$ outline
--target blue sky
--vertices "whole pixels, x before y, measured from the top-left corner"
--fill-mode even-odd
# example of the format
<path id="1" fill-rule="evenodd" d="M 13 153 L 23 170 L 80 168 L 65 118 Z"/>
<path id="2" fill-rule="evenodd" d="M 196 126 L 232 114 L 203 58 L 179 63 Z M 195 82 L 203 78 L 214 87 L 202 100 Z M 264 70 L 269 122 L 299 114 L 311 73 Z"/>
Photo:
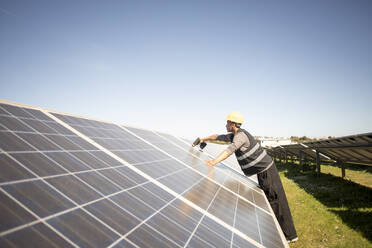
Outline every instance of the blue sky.
<path id="1" fill-rule="evenodd" d="M 0 0 L 0 99 L 161 131 L 189 138 L 224 132 L 225 118 L 230 111 L 235 110 L 242 112 L 246 121 L 243 126 L 254 135 L 275 136 L 342 136 L 372 131 L 372 2 L 368 0 L 344 1 L 340 0 L 288 1 L 122 1 L 118 0 L 100 1 L 32 1 Z"/>

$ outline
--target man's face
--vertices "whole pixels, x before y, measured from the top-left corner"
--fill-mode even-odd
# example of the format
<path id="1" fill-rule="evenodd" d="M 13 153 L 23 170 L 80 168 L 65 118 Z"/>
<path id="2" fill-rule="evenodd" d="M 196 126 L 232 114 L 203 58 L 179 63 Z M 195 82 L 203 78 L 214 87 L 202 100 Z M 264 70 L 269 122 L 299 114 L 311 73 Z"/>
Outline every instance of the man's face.
<path id="1" fill-rule="evenodd" d="M 228 120 L 227 119 L 226 128 L 227 132 L 232 132 L 233 131 L 233 127 L 234 123 Z"/>

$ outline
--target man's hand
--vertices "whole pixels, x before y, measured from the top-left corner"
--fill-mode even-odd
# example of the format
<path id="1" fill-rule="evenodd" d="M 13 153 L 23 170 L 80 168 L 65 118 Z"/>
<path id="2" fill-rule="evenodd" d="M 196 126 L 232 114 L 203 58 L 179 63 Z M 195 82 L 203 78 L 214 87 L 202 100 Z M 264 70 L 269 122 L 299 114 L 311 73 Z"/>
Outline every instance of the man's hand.
<path id="1" fill-rule="evenodd" d="M 215 165 L 214 160 L 206 160 L 204 161 L 206 165 L 213 166 Z"/>

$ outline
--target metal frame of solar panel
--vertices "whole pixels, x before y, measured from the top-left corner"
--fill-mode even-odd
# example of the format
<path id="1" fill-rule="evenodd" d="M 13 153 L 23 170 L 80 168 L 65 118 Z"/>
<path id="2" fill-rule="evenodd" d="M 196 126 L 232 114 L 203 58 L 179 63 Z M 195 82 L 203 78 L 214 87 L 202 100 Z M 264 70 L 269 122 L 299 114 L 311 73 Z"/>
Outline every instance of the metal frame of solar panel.
<path id="1" fill-rule="evenodd" d="M 366 134 L 361 134 L 330 139 L 318 141 L 303 143 L 310 148 L 318 150 L 332 159 L 336 161 L 342 161 L 348 163 L 357 163 L 369 165 L 372 165 L 372 133 L 364 133 Z"/>
<path id="2" fill-rule="evenodd" d="M 372 132 L 361 134 L 341 137 L 311 142 L 307 142 L 299 144 L 287 145 L 269 149 L 271 155 L 275 157 L 284 157 L 287 162 L 288 155 L 295 155 L 300 162 L 300 166 L 302 164 L 303 156 L 309 157 L 315 161 L 317 166 L 317 172 L 320 173 L 320 161 L 331 162 L 335 162 L 340 164 L 342 177 L 345 177 L 345 164 L 353 164 L 372 165 Z"/>
<path id="3" fill-rule="evenodd" d="M 307 142 L 300 144 L 287 145 L 279 147 L 277 147 L 270 149 L 274 152 L 278 152 L 287 151 L 294 155 L 298 155 L 300 151 L 304 152 L 314 159 L 316 158 L 316 150 L 324 154 L 324 160 L 328 160 L 332 159 L 336 161 L 342 161 L 348 163 L 359 163 L 368 165 L 372 165 L 372 133 L 366 133 L 355 135 L 342 137 L 329 139 L 311 142 Z"/>
<path id="4" fill-rule="evenodd" d="M 312 160 L 316 160 L 318 155 L 317 154 L 317 150 L 311 147 L 310 147 L 303 143 L 299 144 L 284 145 L 268 149 L 267 150 L 270 155 L 274 157 L 284 157 L 286 160 L 288 156 L 296 156 L 298 159 L 299 157 L 303 159 L 306 158 Z M 320 161 L 331 161 L 331 158 L 324 153 L 318 151 Z"/>
<path id="5" fill-rule="evenodd" d="M 288 247 L 288 246 L 263 193 L 256 185 L 223 165 L 212 168 L 204 165 L 202 160 L 207 157 L 171 135 L 105 122 L 8 102 L 0 100 L 0 164 L 1 168 L 0 183 L 0 246 L 77 247 L 217 247 L 225 246 L 236 247 Z"/>

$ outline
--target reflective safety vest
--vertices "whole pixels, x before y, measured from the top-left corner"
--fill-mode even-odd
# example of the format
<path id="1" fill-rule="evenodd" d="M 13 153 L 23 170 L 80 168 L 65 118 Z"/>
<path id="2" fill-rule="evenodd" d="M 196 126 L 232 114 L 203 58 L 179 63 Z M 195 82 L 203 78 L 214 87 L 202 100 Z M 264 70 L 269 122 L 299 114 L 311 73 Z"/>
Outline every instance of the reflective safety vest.
<path id="1" fill-rule="evenodd" d="M 244 132 L 247 136 L 251 145 L 244 152 L 240 148 L 235 151 L 235 154 L 239 164 L 245 175 L 249 175 L 248 176 L 260 173 L 268 168 L 274 164 L 273 160 L 261 146 L 259 142 L 256 141 L 252 135 L 245 130 L 240 128 L 237 132 Z"/>

